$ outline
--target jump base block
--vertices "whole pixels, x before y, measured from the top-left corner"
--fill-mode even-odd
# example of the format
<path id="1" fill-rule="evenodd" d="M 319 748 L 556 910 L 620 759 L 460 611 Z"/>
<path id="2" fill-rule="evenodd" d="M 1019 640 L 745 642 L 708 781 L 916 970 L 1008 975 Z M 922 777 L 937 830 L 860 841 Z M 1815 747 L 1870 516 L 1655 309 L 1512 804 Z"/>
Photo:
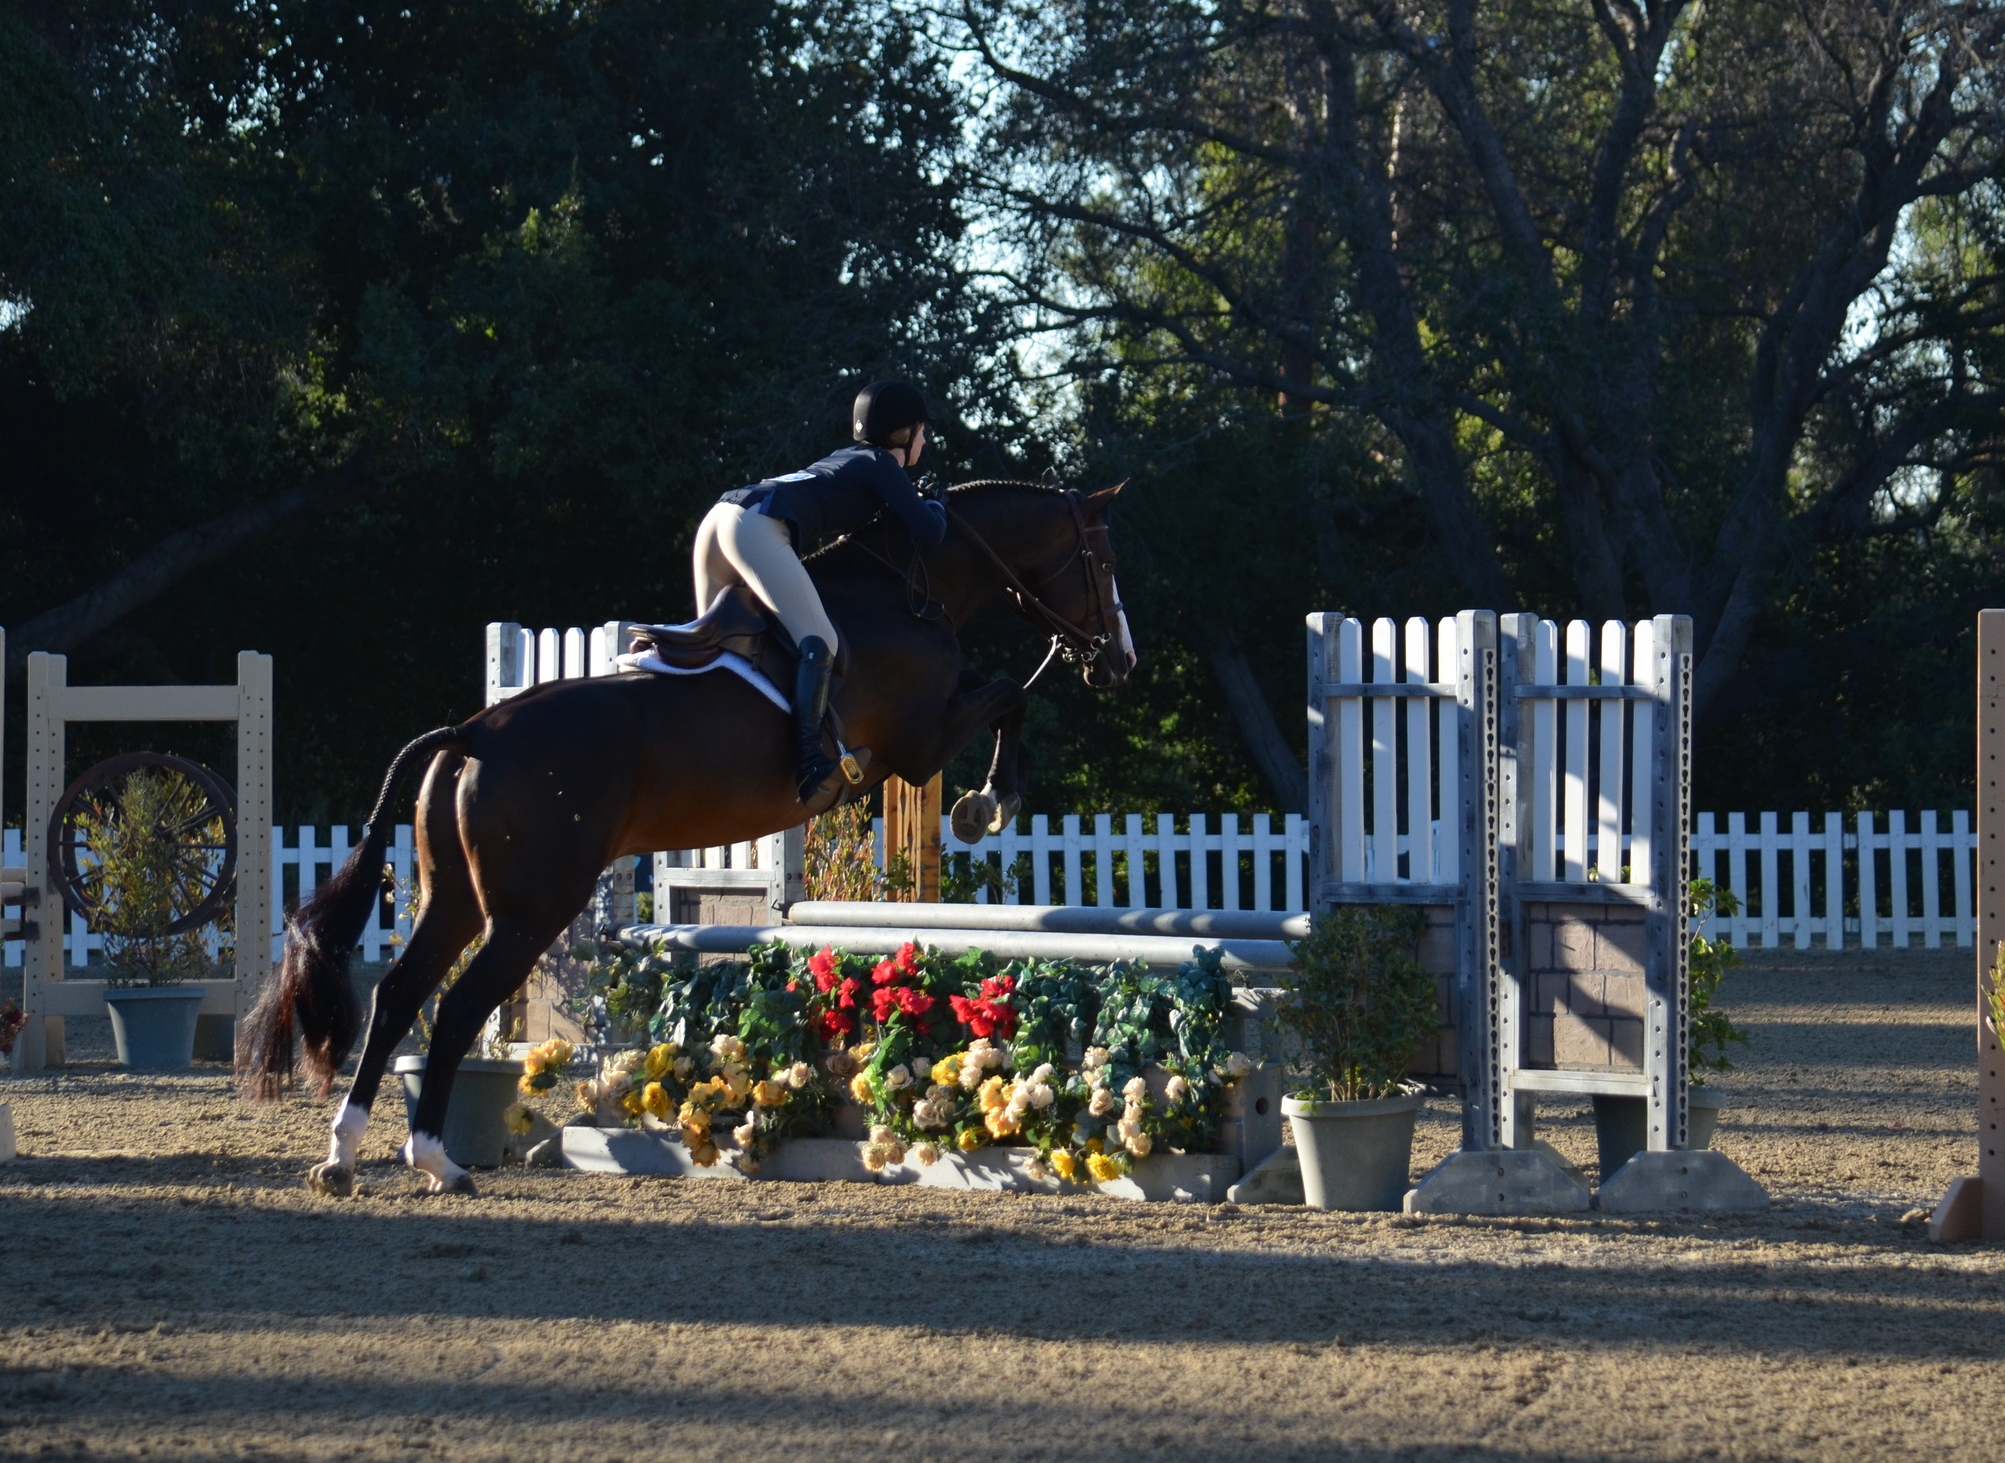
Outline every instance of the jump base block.
<path id="1" fill-rule="evenodd" d="M 863 1162 L 869 1144 L 837 1138 L 794 1138 L 781 1143 L 752 1176 L 734 1166 L 735 1150 L 725 1149 L 718 1164 L 698 1167 L 678 1138 L 634 1129 L 570 1126 L 559 1133 L 564 1166 L 589 1172 L 682 1177 L 734 1181 L 852 1182 L 996 1192 L 1093 1193 L 1142 1202 L 1220 1203 L 1240 1173 L 1239 1160 L 1229 1155 L 1155 1154 L 1135 1162 L 1130 1174 L 1103 1184 L 1073 1184 L 1050 1175 L 1039 1178 L 1029 1171 L 1034 1149 L 986 1147 L 970 1154 L 946 1153 L 929 1166 L 909 1160 L 874 1174 Z"/>
<path id="2" fill-rule="evenodd" d="M 1543 1152 L 1534 1149 L 1504 1149 L 1481 1151 L 1464 1150 L 1451 1154 L 1406 1194 L 1403 1207 L 1407 1214 L 1529 1215 L 1585 1212 L 1590 1206 L 1589 1191 Z"/>
<path id="3" fill-rule="evenodd" d="M 1646 1214 L 1672 1211 L 1739 1212 L 1767 1210 L 1772 1202 L 1763 1187 L 1725 1155 L 1710 1150 L 1640 1151 L 1602 1183 L 1595 1196 L 1595 1206 L 1604 1213 Z"/>

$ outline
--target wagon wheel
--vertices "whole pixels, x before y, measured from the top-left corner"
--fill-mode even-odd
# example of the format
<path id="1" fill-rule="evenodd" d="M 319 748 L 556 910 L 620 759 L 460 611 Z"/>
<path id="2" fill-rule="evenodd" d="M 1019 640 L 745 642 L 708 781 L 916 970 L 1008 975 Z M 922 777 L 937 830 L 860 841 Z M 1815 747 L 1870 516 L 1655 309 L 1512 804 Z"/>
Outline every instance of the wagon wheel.
<path id="1" fill-rule="evenodd" d="M 159 933 L 177 934 L 203 927 L 225 912 L 234 889 L 237 837 L 234 792 L 219 776 L 194 761 L 170 754 L 135 752 L 113 757 L 85 771 L 65 790 L 51 815 L 49 873 L 65 904 L 95 926 L 103 922 L 102 876 L 89 855 L 91 826 L 110 827 L 121 823 L 131 778 L 148 772 L 166 779 L 148 833 L 165 845 L 161 865 L 172 916 Z"/>

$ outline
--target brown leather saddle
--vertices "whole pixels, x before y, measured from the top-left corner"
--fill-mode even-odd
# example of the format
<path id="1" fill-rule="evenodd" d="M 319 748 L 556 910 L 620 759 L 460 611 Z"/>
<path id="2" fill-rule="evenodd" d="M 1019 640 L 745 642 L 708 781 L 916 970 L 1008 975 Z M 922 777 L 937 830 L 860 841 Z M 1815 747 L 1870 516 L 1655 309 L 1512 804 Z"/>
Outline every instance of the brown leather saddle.
<path id="1" fill-rule="evenodd" d="M 678 669 L 701 670 L 727 652 L 738 655 L 762 672 L 785 697 L 792 697 L 799 657 L 798 647 L 784 628 L 746 586 L 736 584 L 724 590 L 697 619 L 684 625 L 631 625 L 629 654 L 653 653 L 663 662 Z M 869 759 L 868 750 L 846 748 L 841 721 L 834 709 L 834 696 L 848 668 L 849 654 L 846 642 L 838 646 L 824 733 L 853 788 L 859 783 Z"/>

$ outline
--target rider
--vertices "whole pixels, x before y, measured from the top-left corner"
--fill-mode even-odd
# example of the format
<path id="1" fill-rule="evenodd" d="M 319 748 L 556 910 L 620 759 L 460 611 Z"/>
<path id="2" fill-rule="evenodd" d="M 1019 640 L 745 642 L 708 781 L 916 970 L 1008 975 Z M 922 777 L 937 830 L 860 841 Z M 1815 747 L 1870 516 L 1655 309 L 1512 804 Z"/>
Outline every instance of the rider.
<path id="1" fill-rule="evenodd" d="M 919 497 L 908 474 L 916 467 L 925 446 L 929 411 L 922 394 L 906 380 L 885 380 L 864 387 L 856 396 L 852 416 L 855 445 L 836 451 L 804 469 L 727 492 L 703 519 L 695 538 L 693 560 L 696 606 L 699 617 L 730 584 L 743 583 L 774 613 L 799 648 L 799 660 L 792 700 L 797 736 L 797 789 L 804 805 L 833 796 L 844 774 L 823 749 L 821 729 L 839 637 L 798 555 L 817 538 L 851 532 L 888 505 L 921 547 L 939 544 L 948 531 L 944 503 Z"/>

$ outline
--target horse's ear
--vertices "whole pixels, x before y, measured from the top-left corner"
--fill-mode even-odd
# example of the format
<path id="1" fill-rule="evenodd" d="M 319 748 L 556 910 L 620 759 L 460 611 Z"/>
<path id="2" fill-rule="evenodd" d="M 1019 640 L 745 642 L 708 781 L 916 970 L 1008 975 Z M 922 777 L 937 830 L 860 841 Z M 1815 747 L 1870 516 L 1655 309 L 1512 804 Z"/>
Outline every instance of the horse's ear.
<path id="1" fill-rule="evenodd" d="M 1086 505 L 1088 516 L 1097 520 L 1105 518 L 1110 512 L 1116 499 L 1125 487 L 1128 480 L 1124 480 L 1114 486 L 1089 495 L 1086 500 Z"/>

